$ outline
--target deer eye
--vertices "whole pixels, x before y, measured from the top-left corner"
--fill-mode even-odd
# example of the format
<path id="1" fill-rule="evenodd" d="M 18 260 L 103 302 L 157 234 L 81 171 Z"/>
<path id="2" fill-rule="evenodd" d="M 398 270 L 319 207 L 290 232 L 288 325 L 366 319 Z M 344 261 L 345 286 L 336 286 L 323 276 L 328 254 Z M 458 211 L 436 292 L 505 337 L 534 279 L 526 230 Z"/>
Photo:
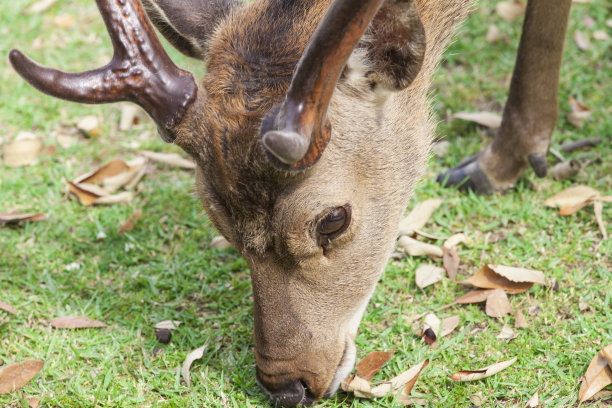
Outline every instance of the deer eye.
<path id="1" fill-rule="evenodd" d="M 336 208 L 319 221 L 316 231 L 318 244 L 321 246 L 325 246 L 333 239 L 337 237 L 345 231 L 350 224 L 351 218 L 351 210 L 350 206 L 346 205 L 345 206 Z"/>

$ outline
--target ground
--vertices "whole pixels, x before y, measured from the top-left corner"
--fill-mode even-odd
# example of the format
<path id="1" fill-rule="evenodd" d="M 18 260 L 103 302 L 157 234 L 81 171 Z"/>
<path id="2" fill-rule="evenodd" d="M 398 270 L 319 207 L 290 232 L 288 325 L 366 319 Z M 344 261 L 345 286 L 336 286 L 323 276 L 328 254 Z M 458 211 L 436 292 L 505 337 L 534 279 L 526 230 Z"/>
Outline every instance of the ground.
<path id="1" fill-rule="evenodd" d="M 178 148 L 159 142 L 148 119 L 128 131 L 117 131 L 119 109 L 115 106 L 86 106 L 59 101 L 35 92 L 14 73 L 6 61 L 0 68 L 0 144 L 6 144 L 24 129 L 42 137 L 47 148 L 35 165 L 14 169 L 0 163 L 0 209 L 45 212 L 50 218 L 42 222 L 0 227 L 0 300 L 13 305 L 19 313 L 0 326 L 0 365 L 34 358 L 46 361 L 43 371 L 20 391 L 0 396 L 0 406 L 25 407 L 32 398 L 40 398 L 43 407 L 234 407 L 269 406 L 255 381 L 252 342 L 251 289 L 246 262 L 232 249 L 208 249 L 208 243 L 217 234 L 193 193 L 193 173 L 158 165 L 146 176 L 131 204 L 85 207 L 66 194 L 63 178 L 72 178 L 114 158 L 133 159 L 141 149 L 178 153 Z M 450 141 L 450 151 L 441 158 L 432 156 L 429 171 L 413 197 L 412 204 L 434 197 L 445 201 L 424 229 L 441 237 L 464 231 L 473 243 L 460 249 L 460 277 L 467 277 L 487 262 L 538 269 L 558 284 L 553 287 L 536 286 L 524 294 L 510 297 L 512 307 L 525 313 L 530 327 L 509 343 L 495 338 L 504 324 L 514 324 L 513 316 L 495 320 L 486 316 L 481 305 L 457 306 L 439 312 L 440 318 L 458 313 L 462 321 L 454 333 L 429 347 L 414 333 L 419 326 L 411 317 L 451 302 L 465 290 L 448 279 L 420 291 L 415 285 L 414 270 L 427 259 L 410 257 L 389 263 L 365 315 L 357 341 L 360 357 L 373 350 L 397 349 L 395 356 L 378 376 L 386 379 L 429 357 L 431 361 L 412 393 L 427 400 L 427 406 L 471 406 L 478 395 L 486 397 L 485 406 L 522 406 L 537 390 L 546 407 L 576 406 L 580 377 L 599 348 L 612 342 L 612 243 L 601 238 L 591 206 L 568 218 L 541 204 L 545 198 L 573 184 L 586 184 L 612 196 L 612 95 L 610 91 L 612 71 L 612 28 L 605 23 L 612 18 L 612 9 L 602 0 L 574 3 L 562 72 L 560 95 L 560 117 L 552 146 L 587 137 L 605 138 L 597 148 L 567 154 L 569 158 L 596 160 L 572 180 L 537 179 L 531 172 L 508 194 L 483 197 L 440 188 L 434 181 L 435 175 L 484 146 L 491 136 L 473 124 L 445 119 L 457 110 L 502 110 L 511 73 L 521 22 L 506 23 L 495 14 L 493 0 L 482 1 L 446 55 L 432 93 L 439 121 L 438 136 Z M 44 64 L 75 71 L 107 62 L 111 52 L 93 0 L 60 0 L 47 13 L 23 15 L 24 1 L 4 3 L 0 19 L 0 54 L 5 55 L 16 46 Z M 94 139 L 79 138 L 77 144 L 64 150 L 52 136 L 61 124 L 70 125 L 86 115 L 96 115 L 103 124 L 103 134 Z M 483 367 L 516 356 L 519 361 L 498 375 L 472 383 L 454 383 L 449 376 L 457 370 Z M 72 331 L 51 329 L 50 319 L 66 315 L 84 315 L 107 322 L 108 328 Z M 366 401 L 340 393 L 319 407 L 396 407 L 392 398 Z M 191 390 L 183 383 L 178 370 L 187 353 L 207 343 L 203 359 L 193 365 Z M 594 111 L 580 130 L 566 120 L 571 95 Z M 152 325 L 167 318 L 182 321 L 168 346 L 157 342 Z M 592 39 L 586 52 L 579 49 L 573 38 L 576 29 L 591 35 L 600 29 L 607 33 L 607 40 Z M 144 215 L 132 231 L 118 236 L 117 227 L 138 208 Z M 496 24 L 505 38 L 492 44 L 484 40 L 489 24 Z M 202 75 L 200 64 L 171 53 L 178 63 Z M 604 220 L 611 221 L 609 203 L 604 208 Z"/>

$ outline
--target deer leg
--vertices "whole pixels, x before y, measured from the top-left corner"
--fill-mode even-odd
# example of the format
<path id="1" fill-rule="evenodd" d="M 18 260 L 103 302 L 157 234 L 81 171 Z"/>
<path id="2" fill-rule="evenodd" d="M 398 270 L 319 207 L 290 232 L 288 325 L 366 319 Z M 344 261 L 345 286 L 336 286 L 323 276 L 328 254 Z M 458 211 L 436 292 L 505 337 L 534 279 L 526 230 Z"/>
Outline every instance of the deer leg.
<path id="1" fill-rule="evenodd" d="M 571 0 L 530 0 L 527 5 L 526 13 L 514 71 L 500 129 L 491 143 L 478 153 L 446 172 L 438 176 L 438 182 L 446 186 L 457 186 L 461 189 L 470 189 L 481 194 L 487 194 L 508 189 L 521 177 L 529 163 L 539 177 L 545 177 L 547 170 L 546 157 L 557 118 L 559 77 L 565 34 L 567 29 Z"/>

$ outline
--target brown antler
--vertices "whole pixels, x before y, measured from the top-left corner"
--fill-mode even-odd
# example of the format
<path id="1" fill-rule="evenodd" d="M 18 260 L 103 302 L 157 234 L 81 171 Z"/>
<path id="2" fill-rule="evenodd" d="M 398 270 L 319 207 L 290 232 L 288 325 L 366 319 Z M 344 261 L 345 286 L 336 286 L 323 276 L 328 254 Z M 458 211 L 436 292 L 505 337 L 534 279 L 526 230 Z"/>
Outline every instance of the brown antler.
<path id="1" fill-rule="evenodd" d="M 302 170 L 314 164 L 319 158 L 329 141 L 331 130 L 331 126 L 326 117 L 328 105 L 339 78 L 350 55 L 384 0 L 336 0 L 327 12 L 316 30 L 299 62 L 284 103 L 269 112 L 262 125 L 261 133 L 264 147 L 271 153 L 269 157 L 278 167 L 288 170 Z"/>
<path id="2" fill-rule="evenodd" d="M 10 60 L 16 71 L 29 83 L 42 92 L 67 100 L 86 103 L 103 103 L 121 101 L 132 101 L 143 107 L 156 122 L 161 136 L 166 142 L 173 142 L 176 136 L 172 133 L 174 126 L 179 123 L 189 105 L 194 101 L 197 93 L 197 87 L 191 74 L 177 67 L 169 58 L 156 35 L 145 13 L 139 0 L 95 0 L 104 20 L 114 48 L 114 56 L 108 65 L 95 70 L 71 74 L 38 65 L 17 50 L 12 50 L 9 55 Z"/>

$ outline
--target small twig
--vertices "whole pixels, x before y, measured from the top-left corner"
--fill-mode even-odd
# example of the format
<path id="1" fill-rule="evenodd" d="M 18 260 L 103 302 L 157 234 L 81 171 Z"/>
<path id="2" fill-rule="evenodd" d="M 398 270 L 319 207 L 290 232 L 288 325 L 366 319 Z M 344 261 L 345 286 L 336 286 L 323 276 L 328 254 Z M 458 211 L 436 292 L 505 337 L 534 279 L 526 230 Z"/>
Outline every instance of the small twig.
<path id="1" fill-rule="evenodd" d="M 564 162 L 566 161 L 562 154 L 555 149 L 554 148 L 550 148 L 549 151 L 552 155 L 556 157 L 559 161 Z"/>
<path id="2" fill-rule="evenodd" d="M 590 137 L 592 138 L 587 138 L 572 142 L 566 143 L 560 146 L 562 151 L 568 153 L 581 148 L 586 147 L 594 147 L 602 141 L 602 137 Z"/>

